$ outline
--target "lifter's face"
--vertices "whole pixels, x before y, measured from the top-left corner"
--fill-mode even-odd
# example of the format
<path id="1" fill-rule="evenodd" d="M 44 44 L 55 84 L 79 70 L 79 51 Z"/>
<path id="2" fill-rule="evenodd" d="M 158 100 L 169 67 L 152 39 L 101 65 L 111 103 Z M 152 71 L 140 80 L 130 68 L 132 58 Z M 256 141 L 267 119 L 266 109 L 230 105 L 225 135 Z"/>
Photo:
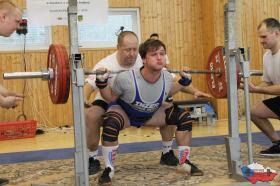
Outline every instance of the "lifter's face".
<path id="1" fill-rule="evenodd" d="M 118 49 L 119 61 L 120 65 L 125 66 L 132 66 L 135 64 L 138 54 L 138 39 L 133 35 L 126 35 L 123 39 L 122 43 L 118 45 Z"/>
<path id="2" fill-rule="evenodd" d="M 272 49 L 276 47 L 279 39 L 279 30 L 273 29 L 268 29 L 265 24 L 261 24 L 263 25 L 258 29 L 258 35 L 261 43 L 264 49 Z"/>
<path id="3" fill-rule="evenodd" d="M 19 28 L 19 24 L 22 18 L 22 12 L 17 8 L 14 9 L 14 10 L 10 12 L 4 11 L 0 12 L 0 21 L 2 26 L 0 35 L 4 36 L 5 37 L 9 37 L 15 30 Z"/>
<path id="4" fill-rule="evenodd" d="M 159 71 L 157 70 L 162 70 L 166 64 L 166 54 L 165 50 L 163 46 L 161 46 L 157 49 L 149 49 L 146 54 L 146 56 L 143 62 L 144 64 L 145 62 L 145 68 L 148 68 L 152 70 Z"/>

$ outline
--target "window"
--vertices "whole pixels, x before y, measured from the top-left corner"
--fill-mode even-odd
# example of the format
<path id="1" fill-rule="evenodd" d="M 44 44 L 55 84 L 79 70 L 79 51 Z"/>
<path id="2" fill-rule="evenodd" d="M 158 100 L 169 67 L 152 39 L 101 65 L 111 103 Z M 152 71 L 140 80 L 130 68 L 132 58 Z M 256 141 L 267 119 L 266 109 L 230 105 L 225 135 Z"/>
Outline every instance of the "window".
<path id="1" fill-rule="evenodd" d="M 26 50 L 37 50 L 48 49 L 50 42 L 51 44 L 50 33 L 50 29 L 47 27 L 28 27 L 28 32 L 26 35 L 26 39 L 24 35 L 18 35 L 17 33 L 13 33 L 10 37 L 0 37 L 0 51 L 12 51 L 21 50 L 23 49 L 24 39 L 26 40 Z"/>
<path id="2" fill-rule="evenodd" d="M 119 31 L 121 27 L 124 27 L 124 30 L 129 30 L 135 32 L 139 38 L 140 42 L 140 28 L 139 9 L 135 8 L 127 8 L 119 9 L 115 8 L 113 9 L 109 9 L 108 19 L 106 25 L 79 25 L 79 45 L 83 48 L 97 48 L 116 47 L 117 41 L 117 36 Z"/>

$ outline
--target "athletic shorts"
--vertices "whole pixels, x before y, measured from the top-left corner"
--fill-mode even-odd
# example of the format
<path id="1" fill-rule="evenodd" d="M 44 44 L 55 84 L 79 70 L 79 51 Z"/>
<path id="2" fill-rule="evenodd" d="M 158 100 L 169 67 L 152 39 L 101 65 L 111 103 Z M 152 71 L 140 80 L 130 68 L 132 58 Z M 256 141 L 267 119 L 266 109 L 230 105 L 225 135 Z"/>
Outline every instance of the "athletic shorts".
<path id="1" fill-rule="evenodd" d="M 276 96 L 278 97 L 274 97 L 269 99 L 263 100 L 263 103 L 273 112 L 280 118 L 280 96 Z"/>
<path id="2" fill-rule="evenodd" d="M 102 108 L 106 111 L 108 108 L 108 103 L 103 100 L 94 100 L 92 103 L 93 106 L 98 106 Z"/>
<path id="3" fill-rule="evenodd" d="M 109 107 L 117 106 L 116 105 L 121 107 L 127 115 L 130 121 L 130 126 L 136 127 L 139 128 L 145 124 L 145 122 L 146 122 L 150 119 L 152 118 L 150 117 L 132 117 L 121 105 L 117 103 L 117 101 L 113 102 L 112 101 L 109 105 Z"/>

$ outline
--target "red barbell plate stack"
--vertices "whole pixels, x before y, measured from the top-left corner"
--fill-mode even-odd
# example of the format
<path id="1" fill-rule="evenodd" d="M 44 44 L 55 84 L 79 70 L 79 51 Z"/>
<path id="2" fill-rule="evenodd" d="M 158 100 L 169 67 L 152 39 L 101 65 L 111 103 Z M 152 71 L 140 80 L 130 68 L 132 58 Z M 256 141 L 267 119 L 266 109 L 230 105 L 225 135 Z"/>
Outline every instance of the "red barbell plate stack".
<path id="1" fill-rule="evenodd" d="M 70 74 L 69 60 L 68 56 L 67 51 L 63 45 L 59 44 L 53 44 L 49 46 L 48 57 L 47 67 L 53 69 L 54 77 L 54 78 L 48 81 L 49 89 L 50 96 L 53 103 L 56 104 L 62 104 L 67 102 L 69 96 L 70 84 Z"/>

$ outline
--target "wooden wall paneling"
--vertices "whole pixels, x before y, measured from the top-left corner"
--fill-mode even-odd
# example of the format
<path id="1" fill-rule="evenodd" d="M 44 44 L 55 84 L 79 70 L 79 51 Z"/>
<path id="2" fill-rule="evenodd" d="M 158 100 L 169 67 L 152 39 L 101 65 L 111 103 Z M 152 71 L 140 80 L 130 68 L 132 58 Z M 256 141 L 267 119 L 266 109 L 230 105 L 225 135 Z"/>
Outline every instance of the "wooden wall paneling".
<path id="1" fill-rule="evenodd" d="M 193 61 L 191 63 L 193 64 L 193 68 L 198 69 L 205 69 L 206 64 L 207 60 L 204 60 L 205 53 L 204 55 L 203 52 L 203 46 L 202 41 L 203 43 L 203 39 L 202 37 L 203 33 L 202 26 L 203 28 L 202 19 L 202 15 L 201 2 L 197 1 L 194 1 L 194 6 L 195 10 L 194 15 L 194 21 L 193 19 L 195 36 L 193 39 L 195 46 L 194 45 L 195 56 L 189 60 Z M 203 74 L 199 74 L 201 75 L 197 75 L 193 76 L 196 77 L 194 82 L 195 84 L 194 85 L 203 91 L 207 91 L 207 85 L 205 80 L 206 76 Z"/>
<path id="2" fill-rule="evenodd" d="M 213 35 L 215 34 L 214 31 L 214 22 L 215 20 L 213 18 L 213 4 L 212 0 L 208 0 L 210 1 L 203 1 L 203 3 L 201 3 L 201 15 L 200 13 L 201 19 L 201 23 L 200 27 L 201 31 L 201 53 L 203 56 L 202 60 L 204 63 L 202 67 L 202 69 L 205 69 L 209 54 L 215 46 L 215 39 Z M 206 92 L 209 92 L 206 82 L 206 75 L 199 80 L 204 81 L 205 86 L 203 90 Z"/>
<path id="3" fill-rule="evenodd" d="M 161 16 L 162 21 L 161 22 L 159 34 L 160 34 L 160 38 L 164 43 L 166 47 L 166 51 L 170 64 L 167 66 L 170 68 L 172 68 L 175 62 L 171 54 L 172 48 L 171 44 L 169 40 L 170 37 L 172 37 L 172 33 L 170 31 L 170 25 L 168 24 L 170 19 L 169 16 L 169 10 L 168 6 L 170 2 L 171 1 L 162 0 L 164 1 L 160 3 L 159 6 L 161 6 Z M 162 6 L 162 4 L 165 4 L 165 6 Z"/>
<path id="4" fill-rule="evenodd" d="M 68 49 L 69 44 L 68 31 L 68 27 L 66 26 L 52 26 L 52 43 L 56 43 L 65 45 Z"/>
<path id="5" fill-rule="evenodd" d="M 8 57 L 8 55 L 4 55 L 3 59 L 1 59 L 1 64 L 3 65 L 1 69 L 4 71 L 10 71 L 10 69 L 8 68 L 6 68 L 12 65 L 8 62 L 11 61 L 11 56 Z M 3 81 L 2 85 L 7 88 L 9 89 L 13 87 L 9 86 L 10 85 L 12 85 L 6 81 Z M 8 112 L 5 112 L 3 115 L 3 117 L 8 117 Z"/>
<path id="6" fill-rule="evenodd" d="M 155 1 L 150 2 L 150 6 L 152 7 L 148 7 L 152 10 L 150 10 L 151 14 L 151 24 L 150 28 L 151 30 L 149 34 L 148 33 L 147 37 L 143 38 L 143 42 L 144 41 L 149 37 L 150 33 L 155 32 L 159 32 L 160 27 L 159 26 L 159 15 L 160 9 L 157 8 L 157 6 L 158 0 L 153 0 Z"/>
<path id="7" fill-rule="evenodd" d="M 180 54 L 179 52 L 181 64 L 180 68 L 182 69 L 182 67 L 186 66 L 186 60 L 184 56 L 185 51 L 184 50 L 185 46 L 184 48 L 184 30 L 183 23 L 184 25 L 183 14 L 184 8 L 182 8 L 183 6 L 183 1 L 180 1 L 180 4 L 177 5 L 178 9 L 180 6 L 180 11 L 178 11 L 178 18 L 179 16 L 178 26 L 179 32 L 178 30 L 179 36 L 178 35 L 179 43 L 179 48 Z"/>
<path id="8" fill-rule="evenodd" d="M 179 29 L 179 17 L 178 13 L 180 12 L 180 8 L 177 4 L 175 0 L 173 3 L 173 9 L 171 11 L 173 14 L 174 15 L 173 20 L 173 24 L 174 32 L 171 33 L 174 33 L 173 37 L 174 41 L 173 45 L 176 52 L 175 53 L 175 58 L 177 62 L 176 64 L 176 68 L 180 68 L 182 61 L 181 63 L 180 56 L 180 46 Z"/>
<path id="9" fill-rule="evenodd" d="M 169 56 L 171 56 L 173 65 L 171 66 L 178 69 L 178 64 L 179 62 L 176 54 L 177 54 L 175 45 L 176 41 L 175 37 L 176 37 L 174 22 L 176 21 L 175 18 L 175 10 L 174 1 L 170 1 L 169 6 L 169 10 L 168 15 L 170 19 L 169 21 L 170 27 L 170 29 L 168 30 L 170 34 L 167 40 L 169 40 L 168 44 L 169 48 L 170 46 L 171 52 Z"/>
<path id="10" fill-rule="evenodd" d="M 139 0 L 109 0 L 109 7 L 114 7 L 118 8 L 127 7 L 132 8 L 136 7 L 140 7 L 140 5 L 141 1 Z"/>
<path id="11" fill-rule="evenodd" d="M 170 64 L 169 66 L 174 69 L 175 67 L 176 62 L 173 56 L 173 49 L 171 45 L 171 38 L 173 34 L 171 31 L 171 22 L 170 11 L 169 6 L 170 8 L 171 1 L 167 0 L 165 0 L 164 3 L 165 4 L 164 9 L 164 20 L 165 26 L 163 27 L 162 34 L 163 34 L 165 43 L 167 47 L 169 62 L 170 60 Z"/>
<path id="12" fill-rule="evenodd" d="M 152 26 L 153 24 L 152 30 L 155 32 L 159 32 L 157 31 L 161 30 L 161 21 L 160 16 L 161 8 L 159 6 L 159 2 L 160 4 L 159 0 L 154 0 L 153 3 L 151 2 L 153 13 L 153 22 Z M 148 37 L 144 38 L 143 37 L 143 41 L 147 39 Z"/>
<path id="13" fill-rule="evenodd" d="M 94 66 L 93 61 L 94 60 L 93 53 L 92 53 L 88 51 L 84 51 L 82 52 L 84 56 L 84 60 L 85 60 L 83 65 L 85 66 L 83 67 L 89 70 L 91 70 L 93 67 Z"/>
<path id="14" fill-rule="evenodd" d="M 178 59 L 180 62 L 180 63 L 177 68 L 180 69 L 181 69 L 186 66 L 191 67 L 189 64 L 187 64 L 188 59 L 185 58 L 184 53 L 187 52 L 183 49 L 185 49 L 184 36 L 184 28 L 183 26 L 184 22 L 183 17 L 183 13 L 185 9 L 183 2 L 184 1 L 178 1 L 176 5 L 177 13 L 177 27 L 176 29 L 178 33 L 177 35 L 176 33 L 178 44 L 177 48 L 178 52 Z M 182 100 L 186 99 L 190 99 L 190 95 L 182 93 L 180 94 L 179 95 L 179 99 Z"/>
<path id="15" fill-rule="evenodd" d="M 147 8 L 145 7 L 149 6 L 148 2 L 144 1 L 140 1 L 140 14 L 141 30 L 141 41 L 139 42 L 143 42 L 145 39 L 143 38 L 147 38 L 149 35 L 149 30 L 150 30 L 148 25 L 150 24 L 146 24 L 149 22 L 149 13 L 150 15 L 149 11 L 146 11 Z"/>
<path id="16" fill-rule="evenodd" d="M 209 56 L 213 49 L 213 48 L 217 46 L 217 40 L 220 40 L 219 36 L 223 34 L 223 32 L 219 28 L 220 19 L 219 19 L 221 4 L 219 1 L 211 0 L 207 0 L 209 1 L 204 1 L 201 3 L 201 7 L 202 13 L 201 12 L 202 20 L 202 48 L 204 56 L 203 57 L 203 61 L 207 61 Z M 219 104 L 219 100 L 215 99 L 213 99 L 212 103 L 213 103 L 217 113 L 219 119 L 220 119 L 227 116 L 224 116 L 224 113 L 220 113 L 223 111 L 223 107 L 221 110 L 220 108 L 222 104 Z M 206 68 L 206 63 L 205 66 Z"/>
<path id="17" fill-rule="evenodd" d="M 28 102 L 27 102 L 26 106 L 28 113 L 29 117 L 33 117 L 32 119 L 38 120 L 40 115 L 43 113 L 41 112 L 45 112 L 45 109 L 41 110 L 39 110 L 40 108 L 39 106 L 41 102 L 47 103 L 46 101 L 42 99 L 43 97 L 43 93 L 41 87 L 45 82 L 40 79 L 28 79 L 26 80 L 30 82 L 31 87 L 30 91 L 32 92 L 33 97 L 30 97 L 30 101 Z M 34 56 L 27 61 L 29 67 L 27 71 L 36 71 L 40 70 L 40 63 L 42 63 L 42 61 L 40 59 L 40 53 L 38 52 L 36 52 Z M 51 113 L 54 114 L 56 113 Z"/>
<path id="18" fill-rule="evenodd" d="M 49 95 L 48 84 L 48 82 L 40 79 L 32 81 L 34 82 L 33 87 L 36 87 L 33 91 L 36 98 L 32 99 L 33 103 L 33 109 L 32 113 L 37 120 L 38 120 L 46 115 L 47 115 L 48 120 L 53 120 L 57 114 L 53 108 L 55 106 L 51 103 L 51 99 Z M 33 70 L 41 70 L 41 68 L 46 68 L 47 60 L 47 54 L 45 51 L 44 53 L 38 52 L 36 56 L 34 61 L 31 63 Z M 47 122 L 46 119 L 42 125 L 54 126 L 50 123 L 52 122 Z M 49 107 L 45 108 L 45 104 L 49 104 Z M 59 119 L 57 119 L 57 123 L 59 123 Z"/>
<path id="19" fill-rule="evenodd" d="M 139 11 L 140 20 L 141 34 L 140 32 L 141 36 L 141 39 L 139 41 L 140 44 L 146 36 L 145 35 L 147 32 L 147 27 L 144 26 L 145 21 L 146 22 L 145 18 L 146 19 L 144 15 L 144 11 L 143 10 L 145 5 L 141 0 Z"/>
<path id="20" fill-rule="evenodd" d="M 278 17 L 280 20 L 280 4 L 277 5 L 278 9 Z"/>
<path id="21" fill-rule="evenodd" d="M 184 66 L 186 66 L 190 67 L 191 63 L 191 61 L 189 59 L 190 51 L 192 47 L 192 45 L 190 41 L 191 39 L 191 35 L 189 31 L 190 31 L 189 25 L 190 19 L 189 21 L 190 17 L 189 18 L 188 13 L 190 10 L 189 2 L 187 1 L 182 1 L 182 5 L 183 9 L 182 14 L 183 23 L 182 24 L 183 34 L 183 38 L 181 38 L 183 42 L 184 46 L 183 51 L 183 60 Z"/>
<path id="22" fill-rule="evenodd" d="M 173 62 L 173 67 L 176 69 L 180 69 L 182 66 L 180 58 L 179 37 L 178 29 L 179 21 L 179 14 L 178 16 L 181 7 L 179 7 L 177 3 L 179 1 L 172 1 L 170 5 L 169 16 L 170 14 L 170 22 L 171 28 L 170 32 L 171 32 L 169 39 L 171 39 L 171 41 L 170 45 L 172 50 Z M 176 100 L 182 100 L 182 93 L 179 93 L 174 96 L 175 101 Z"/>
<path id="23" fill-rule="evenodd" d="M 169 58 L 169 53 L 171 50 L 167 44 L 167 37 L 171 34 L 166 30 L 168 30 L 167 17 L 167 13 L 168 11 L 166 6 L 161 6 L 161 3 L 168 3 L 166 2 L 168 1 L 164 0 L 162 2 L 158 4 L 161 9 L 161 21 L 162 19 L 161 24 L 161 29 L 159 35 L 160 33 L 160 39 L 164 42 L 166 46 L 166 51 Z M 172 63 L 170 58 L 169 60 L 170 62 L 171 63 Z M 170 66 L 172 64 L 169 64 L 169 65 Z"/>
<path id="24" fill-rule="evenodd" d="M 174 12 L 174 41 L 176 42 L 174 42 L 176 54 L 177 65 L 176 63 L 177 68 L 180 68 L 182 66 L 182 62 L 180 58 L 180 35 L 179 30 L 180 20 L 179 16 L 180 8 L 178 3 L 177 2 L 179 1 L 174 1 L 173 5 L 174 7 L 173 14 Z"/>

